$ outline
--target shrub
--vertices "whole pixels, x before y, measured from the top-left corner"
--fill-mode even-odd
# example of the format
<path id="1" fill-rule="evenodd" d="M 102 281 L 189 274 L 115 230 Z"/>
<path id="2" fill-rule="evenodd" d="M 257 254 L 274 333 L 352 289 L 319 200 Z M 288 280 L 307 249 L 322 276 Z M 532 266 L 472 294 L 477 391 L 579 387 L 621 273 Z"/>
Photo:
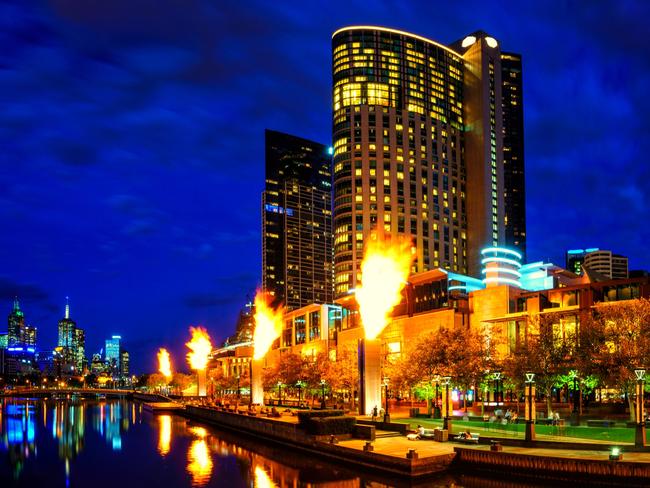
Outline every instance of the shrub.
<path id="1" fill-rule="evenodd" d="M 356 424 L 356 418 L 347 416 L 336 416 L 334 417 L 317 417 L 309 419 L 306 425 L 306 432 L 313 435 L 335 435 L 348 434 L 352 433 Z"/>
<path id="2" fill-rule="evenodd" d="M 299 424 L 304 427 L 306 426 L 310 419 L 314 418 L 331 417 L 336 417 L 343 416 L 344 412 L 341 410 L 310 410 L 306 411 L 299 411 L 297 415 L 298 415 Z"/>

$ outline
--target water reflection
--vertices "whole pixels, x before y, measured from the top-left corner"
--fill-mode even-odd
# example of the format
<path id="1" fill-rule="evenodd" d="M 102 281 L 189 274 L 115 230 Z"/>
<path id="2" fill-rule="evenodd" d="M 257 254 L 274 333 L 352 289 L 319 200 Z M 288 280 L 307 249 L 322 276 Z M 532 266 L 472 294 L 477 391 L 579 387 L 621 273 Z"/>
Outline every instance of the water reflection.
<path id="1" fill-rule="evenodd" d="M 20 474 L 24 466 L 25 460 L 36 455 L 35 432 L 36 428 L 35 419 L 35 412 L 34 405 L 30 404 L 13 403 L 2 409 L 0 416 L 0 430 L 3 450 L 7 451 L 13 470 L 13 475 L 16 479 Z"/>
<path id="2" fill-rule="evenodd" d="M 255 477 L 255 488 L 276 488 L 277 486 L 271 479 L 262 466 L 258 465 L 254 469 Z"/>
<path id="3" fill-rule="evenodd" d="M 167 414 L 162 414 L 158 416 L 159 432 L 158 451 L 162 456 L 166 456 L 169 453 L 170 449 L 172 429 L 172 423 L 171 416 Z"/>

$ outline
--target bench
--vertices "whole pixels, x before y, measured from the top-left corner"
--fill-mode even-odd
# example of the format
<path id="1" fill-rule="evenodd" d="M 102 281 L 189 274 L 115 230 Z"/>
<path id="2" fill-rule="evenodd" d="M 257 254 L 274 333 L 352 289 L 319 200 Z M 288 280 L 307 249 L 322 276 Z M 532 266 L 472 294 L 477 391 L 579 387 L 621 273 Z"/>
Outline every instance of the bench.
<path id="1" fill-rule="evenodd" d="M 477 433 L 470 433 L 471 437 L 472 438 L 467 438 L 462 434 L 455 436 L 454 436 L 453 440 L 457 442 L 459 442 L 467 444 L 478 444 L 479 440 L 479 434 Z"/>

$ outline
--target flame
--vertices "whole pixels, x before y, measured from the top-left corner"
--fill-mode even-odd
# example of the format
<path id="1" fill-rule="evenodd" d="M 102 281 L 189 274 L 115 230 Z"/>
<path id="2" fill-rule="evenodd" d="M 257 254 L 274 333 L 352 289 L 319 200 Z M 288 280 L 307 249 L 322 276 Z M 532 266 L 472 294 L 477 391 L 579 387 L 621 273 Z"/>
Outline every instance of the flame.
<path id="1" fill-rule="evenodd" d="M 164 348 L 160 348 L 157 354 L 159 365 L 159 372 L 165 376 L 168 380 L 172 376 L 171 361 L 169 352 Z"/>
<path id="2" fill-rule="evenodd" d="M 189 364 L 193 370 L 203 370 L 207 367 L 208 357 L 212 350 L 210 338 L 205 329 L 201 327 L 190 327 L 190 331 L 192 335 L 192 339 L 185 345 L 192 351 L 187 354 Z"/>
<path id="3" fill-rule="evenodd" d="M 159 435 L 158 450 L 162 456 L 164 456 L 169 453 L 170 449 L 171 437 L 171 415 L 158 415 L 159 427 Z"/>
<path id="4" fill-rule="evenodd" d="M 255 315 L 254 346 L 253 360 L 257 360 L 262 359 L 268 351 L 275 340 L 280 336 L 282 328 L 283 311 L 282 307 L 273 310 L 266 302 L 266 298 L 263 292 L 258 291 L 255 298 Z"/>
<path id="5" fill-rule="evenodd" d="M 361 317 L 367 339 L 375 339 L 386 326 L 388 315 L 401 300 L 401 292 L 410 273 L 410 267 L 414 259 L 410 239 L 400 238 L 392 241 L 383 239 L 372 233 L 367 243 L 361 267 L 361 285 L 356 291 L 356 300 L 359 305 Z"/>

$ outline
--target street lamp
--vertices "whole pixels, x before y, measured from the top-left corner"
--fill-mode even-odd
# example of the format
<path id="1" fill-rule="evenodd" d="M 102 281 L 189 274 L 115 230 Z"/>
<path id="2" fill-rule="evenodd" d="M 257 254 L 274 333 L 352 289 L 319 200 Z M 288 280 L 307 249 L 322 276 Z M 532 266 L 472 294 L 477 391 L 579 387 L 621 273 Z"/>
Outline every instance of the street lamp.
<path id="1" fill-rule="evenodd" d="M 298 389 L 298 406 L 300 406 L 301 402 L 301 390 L 303 386 L 303 382 L 300 380 L 298 380 L 296 384 L 296 385 Z"/>
<path id="2" fill-rule="evenodd" d="M 389 408 L 388 398 L 389 392 L 388 386 L 389 388 L 389 380 L 388 376 L 383 378 L 383 383 L 385 387 L 385 408 L 384 419 L 384 423 L 389 423 L 390 421 Z"/>
<path id="3" fill-rule="evenodd" d="M 527 387 L 527 393 L 526 425 L 525 438 L 526 442 L 531 442 L 535 440 L 535 434 L 534 417 L 535 413 L 534 396 L 534 381 L 535 373 L 531 372 L 528 372 L 524 374 L 526 378 L 525 382 Z"/>
<path id="4" fill-rule="evenodd" d="M 635 446 L 640 447 L 644 447 L 646 444 L 645 421 L 644 408 L 644 383 L 646 370 L 642 368 L 638 368 L 634 370 L 637 382 L 636 389 L 636 423 Z"/>
<path id="5" fill-rule="evenodd" d="M 443 429 L 448 430 L 448 432 L 451 432 L 451 417 L 449 414 L 449 388 L 451 377 L 449 376 L 443 376 L 442 379 L 442 383 L 445 387 L 445 397 L 444 401 L 445 411 L 445 416 L 443 420 Z"/>
<path id="6" fill-rule="evenodd" d="M 577 371 L 573 370 L 570 373 L 570 377 L 572 378 L 573 382 L 573 408 L 572 413 L 577 413 L 578 411 L 578 403 L 577 386 L 577 382 L 578 376 Z"/>
<path id="7" fill-rule="evenodd" d="M 282 382 L 280 381 L 277 382 L 278 390 L 278 406 L 282 405 L 281 404 L 282 397 L 281 396 L 281 392 Z"/>
<path id="8" fill-rule="evenodd" d="M 441 377 L 439 374 L 435 374 L 433 378 L 433 381 L 435 385 L 435 396 L 434 407 L 433 418 L 440 418 L 440 411 L 438 402 L 439 398 L 439 387 L 441 379 Z"/>
<path id="9" fill-rule="evenodd" d="M 321 387 L 321 409 L 325 409 L 326 408 L 325 395 L 325 389 L 326 381 L 325 379 L 321 379 L 320 381 Z"/>
<path id="10" fill-rule="evenodd" d="M 237 398 L 239 401 L 240 397 L 240 375 L 238 374 L 236 375 L 237 383 Z"/>
<path id="11" fill-rule="evenodd" d="M 495 385 L 495 390 L 494 397 L 496 406 L 500 405 L 499 404 L 499 382 L 501 378 L 502 374 L 501 372 L 497 371 L 493 373 L 493 377 Z"/>

